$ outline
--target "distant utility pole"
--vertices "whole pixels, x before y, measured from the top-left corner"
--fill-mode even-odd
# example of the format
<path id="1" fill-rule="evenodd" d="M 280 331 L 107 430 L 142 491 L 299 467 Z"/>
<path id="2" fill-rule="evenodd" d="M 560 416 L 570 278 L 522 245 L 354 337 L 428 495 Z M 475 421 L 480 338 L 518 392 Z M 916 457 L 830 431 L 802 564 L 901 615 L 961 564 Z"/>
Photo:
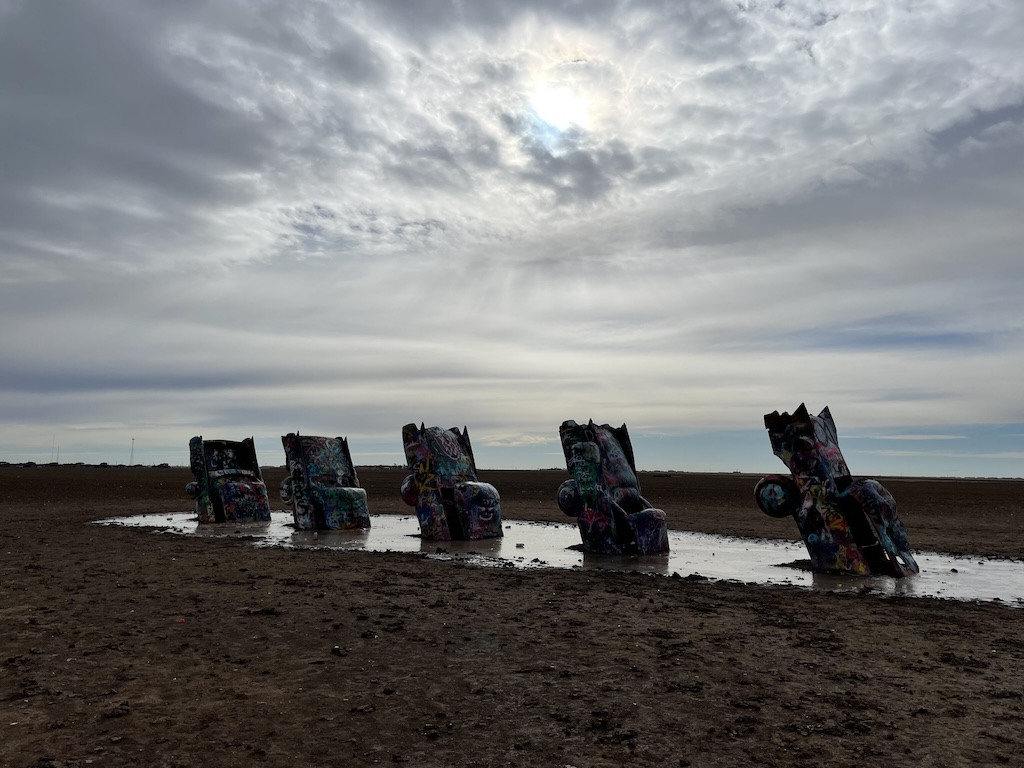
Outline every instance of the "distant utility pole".
<path id="1" fill-rule="evenodd" d="M 131 451 L 130 455 L 129 466 L 134 465 L 134 446 L 135 438 L 131 438 Z"/>

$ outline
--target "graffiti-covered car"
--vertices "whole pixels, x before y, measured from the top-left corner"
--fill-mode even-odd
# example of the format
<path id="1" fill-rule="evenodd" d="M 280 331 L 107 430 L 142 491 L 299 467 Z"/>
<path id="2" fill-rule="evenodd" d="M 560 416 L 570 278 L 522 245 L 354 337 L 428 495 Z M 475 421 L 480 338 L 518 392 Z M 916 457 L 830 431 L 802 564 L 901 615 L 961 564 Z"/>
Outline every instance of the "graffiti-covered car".
<path id="1" fill-rule="evenodd" d="M 792 476 L 770 475 L 760 480 L 755 487 L 755 500 L 761 510 L 774 518 L 793 517 L 815 570 L 902 577 L 919 572 L 904 527 L 898 516 L 896 503 L 889 491 L 877 480 L 852 477 L 839 447 L 836 426 L 827 406 L 815 418 L 802 403 L 792 414 L 775 412 L 764 416 L 773 451 L 790 469 Z"/>
<path id="2" fill-rule="evenodd" d="M 564 513 L 576 519 L 584 551 L 602 554 L 650 555 L 669 552 L 666 514 L 655 507 L 641 495 L 631 443 L 625 423 L 617 429 L 605 424 L 596 426 L 593 421 L 583 425 L 567 419 L 559 428 L 560 439 L 571 479 L 562 483 L 558 491 L 558 505 Z"/>
<path id="3" fill-rule="evenodd" d="M 265 522 L 270 520 L 269 498 L 257 458 L 252 436 L 241 441 L 205 440 L 199 435 L 190 440 L 190 464 L 195 480 L 186 485 L 186 495 L 195 501 L 199 523 L 248 522 Z"/>
<path id="4" fill-rule="evenodd" d="M 430 540 L 469 540 L 503 537 L 500 513 L 500 497 L 495 486 L 478 480 L 477 470 L 467 429 L 417 426 L 411 423 L 402 428 L 403 444 L 410 473 L 401 486 L 401 498 L 416 510 L 422 538 Z"/>
<path id="5" fill-rule="evenodd" d="M 370 521 L 366 491 L 361 488 L 346 438 L 301 435 L 296 432 L 281 437 L 289 473 L 281 483 L 280 496 L 283 502 L 292 508 L 296 530 L 337 530 L 370 528 Z"/>

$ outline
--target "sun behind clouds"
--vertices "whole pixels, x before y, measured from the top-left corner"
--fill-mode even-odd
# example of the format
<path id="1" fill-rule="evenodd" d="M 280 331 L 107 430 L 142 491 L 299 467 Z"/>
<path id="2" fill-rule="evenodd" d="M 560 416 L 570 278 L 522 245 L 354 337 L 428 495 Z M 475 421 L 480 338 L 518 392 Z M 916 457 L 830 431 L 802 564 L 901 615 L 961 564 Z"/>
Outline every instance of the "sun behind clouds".
<path id="1" fill-rule="evenodd" d="M 560 131 L 565 131 L 572 127 L 584 129 L 588 127 L 589 114 L 587 101 L 572 90 L 565 86 L 556 86 L 542 85 L 534 91 L 530 99 L 530 104 L 533 110 L 540 119 Z"/>

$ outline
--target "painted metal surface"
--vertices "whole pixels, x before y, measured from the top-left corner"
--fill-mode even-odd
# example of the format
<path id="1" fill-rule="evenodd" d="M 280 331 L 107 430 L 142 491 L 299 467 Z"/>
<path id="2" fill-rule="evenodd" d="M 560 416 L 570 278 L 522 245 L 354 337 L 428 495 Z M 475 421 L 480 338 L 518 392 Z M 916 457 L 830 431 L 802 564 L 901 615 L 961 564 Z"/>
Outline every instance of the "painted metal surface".
<path id="1" fill-rule="evenodd" d="M 411 423 L 402 428 L 403 443 L 408 466 L 412 473 L 403 482 L 400 492 L 404 501 L 415 508 L 423 540 L 471 540 L 501 537 L 500 497 L 493 485 L 479 481 L 471 445 L 467 429 L 417 426 Z"/>
<path id="2" fill-rule="evenodd" d="M 595 425 L 592 420 L 584 426 L 568 419 L 560 427 L 559 432 L 568 470 L 572 477 L 561 485 L 558 491 L 558 505 L 564 513 L 576 519 L 585 551 L 600 554 L 654 555 L 669 552 L 666 514 L 642 497 L 636 473 L 634 456 L 626 425 L 616 428 L 606 425 Z"/>
<path id="3" fill-rule="evenodd" d="M 200 523 L 251 522 L 270 520 L 270 507 L 268 494 L 258 462 L 252 437 L 239 442 L 220 440 L 204 440 L 200 435 L 190 440 L 190 466 L 196 479 L 185 486 L 186 494 L 196 502 L 196 511 Z"/>
<path id="4" fill-rule="evenodd" d="M 336 530 L 370 528 L 370 521 L 366 490 L 361 489 L 346 437 L 303 436 L 298 433 L 291 433 L 281 437 L 290 474 L 281 482 L 280 495 L 283 502 L 292 508 L 296 530 Z"/>
<path id="5" fill-rule="evenodd" d="M 892 495 L 877 480 L 852 477 L 839 447 L 835 423 L 827 406 L 816 418 L 810 414 L 803 403 L 792 414 L 776 412 L 764 416 L 773 451 L 790 469 L 792 476 L 768 475 L 755 486 L 755 500 L 762 511 L 773 517 L 793 517 L 816 570 L 868 575 L 908 576 L 919 571 Z"/>

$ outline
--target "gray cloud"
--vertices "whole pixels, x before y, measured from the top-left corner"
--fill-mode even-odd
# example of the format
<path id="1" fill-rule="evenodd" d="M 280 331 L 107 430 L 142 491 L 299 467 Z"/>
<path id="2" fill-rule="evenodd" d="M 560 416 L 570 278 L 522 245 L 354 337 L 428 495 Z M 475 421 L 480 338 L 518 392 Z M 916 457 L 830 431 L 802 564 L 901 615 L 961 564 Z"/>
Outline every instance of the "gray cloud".
<path id="1" fill-rule="evenodd" d="M 880 2 L 671 2 L 667 0 L 423 2 L 105 3 L 0 2 L 0 384 L 0 437 L 7 446 L 34 446 L 40 433 L 72 432 L 91 451 L 147 424 L 148 443 L 181 444 L 205 425 L 246 434 L 292 429 L 350 431 L 384 444 L 406 420 L 469 424 L 482 448 L 533 455 L 566 416 L 621 421 L 663 432 L 744 429 L 780 404 L 819 399 L 844 404 L 844 424 L 924 428 L 957 414 L 961 424 L 1024 423 L 1017 382 L 1024 338 L 1021 206 L 1024 202 L 1024 66 L 1018 53 L 1024 10 L 1009 0 L 985 7 L 959 0 L 914 9 Z"/>
<path id="2" fill-rule="evenodd" d="M 934 133 L 931 138 L 936 149 L 941 152 L 948 152 L 956 149 L 969 140 L 984 140 L 986 136 L 991 134 L 992 129 L 1007 124 L 1019 128 L 1024 121 L 1024 102 L 1012 104 L 989 110 L 974 110 L 969 116 L 958 122 Z"/>

